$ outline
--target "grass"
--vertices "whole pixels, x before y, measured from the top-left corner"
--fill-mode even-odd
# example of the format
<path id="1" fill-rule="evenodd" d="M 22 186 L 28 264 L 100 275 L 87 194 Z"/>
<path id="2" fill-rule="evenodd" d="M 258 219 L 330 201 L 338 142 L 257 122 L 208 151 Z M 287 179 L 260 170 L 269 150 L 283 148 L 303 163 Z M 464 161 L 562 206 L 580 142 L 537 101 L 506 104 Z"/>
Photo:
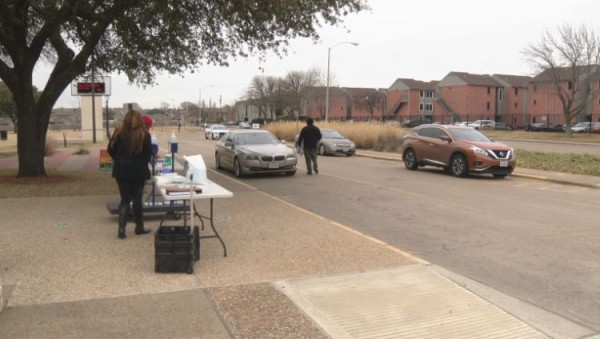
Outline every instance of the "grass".
<path id="1" fill-rule="evenodd" d="M 0 170 L 0 198 L 39 197 L 64 196 L 105 195 L 118 194 L 118 190 L 116 182 L 111 176 L 110 172 L 90 171 L 81 172 L 53 171 L 48 171 L 48 177 L 32 178 L 16 178 L 17 170 Z"/>
<path id="2" fill-rule="evenodd" d="M 525 168 L 544 170 L 558 172 L 596 176 L 600 176 L 600 157 L 588 154 L 563 153 L 545 152 L 537 152 L 522 150 L 517 150 L 517 166 Z"/>

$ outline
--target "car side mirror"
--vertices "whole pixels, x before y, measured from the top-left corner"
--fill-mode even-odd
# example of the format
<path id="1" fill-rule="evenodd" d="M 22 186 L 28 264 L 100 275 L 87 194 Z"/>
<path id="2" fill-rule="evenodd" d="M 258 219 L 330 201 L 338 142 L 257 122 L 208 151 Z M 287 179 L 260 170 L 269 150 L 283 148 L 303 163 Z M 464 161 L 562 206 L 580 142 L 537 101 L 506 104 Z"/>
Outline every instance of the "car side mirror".
<path id="1" fill-rule="evenodd" d="M 451 143 L 452 141 L 450 137 L 446 135 L 444 135 L 439 138 L 443 141 L 447 141 L 445 142 Z"/>

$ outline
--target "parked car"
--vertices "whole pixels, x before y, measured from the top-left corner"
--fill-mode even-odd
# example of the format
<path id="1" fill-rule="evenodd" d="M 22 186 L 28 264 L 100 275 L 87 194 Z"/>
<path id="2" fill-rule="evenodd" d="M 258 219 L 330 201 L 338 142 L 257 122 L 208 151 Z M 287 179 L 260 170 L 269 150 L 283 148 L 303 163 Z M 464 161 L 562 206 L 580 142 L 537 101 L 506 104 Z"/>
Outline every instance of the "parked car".
<path id="1" fill-rule="evenodd" d="M 205 138 L 207 139 L 211 139 L 216 140 L 214 139 L 219 139 L 225 134 L 229 131 L 226 126 L 219 124 L 212 124 L 205 128 Z"/>
<path id="2" fill-rule="evenodd" d="M 600 122 L 592 122 L 590 126 L 590 122 L 580 122 L 571 127 L 571 131 L 576 133 L 589 132 L 590 132 L 590 128 L 592 133 L 598 133 L 600 128 Z"/>
<path id="3" fill-rule="evenodd" d="M 497 178 L 503 178 L 512 173 L 516 165 L 516 156 L 514 150 L 503 143 L 492 141 L 480 132 L 472 128 L 452 125 L 435 125 L 427 124 L 414 128 L 404 138 L 402 149 L 403 160 L 407 169 L 414 170 L 421 166 L 434 166 L 441 167 L 459 177 L 466 176 L 471 173 L 481 174 L 488 173 Z"/>
<path id="4" fill-rule="evenodd" d="M 216 143 L 215 152 L 215 163 L 217 169 L 227 169 L 232 170 L 237 177 L 242 177 L 247 175 L 263 173 L 284 173 L 287 175 L 292 175 L 296 174 L 297 158 L 296 152 L 270 132 L 265 130 L 249 129 L 239 129 L 228 132 Z"/>
<path id="5" fill-rule="evenodd" d="M 251 128 L 251 127 L 250 123 L 246 122 L 247 121 L 243 121 L 239 123 L 239 128 L 243 129 L 247 129 Z"/>
<path id="6" fill-rule="evenodd" d="M 509 125 L 505 123 L 497 122 L 496 121 L 494 128 L 496 130 L 512 130 L 513 128 Z"/>
<path id="7" fill-rule="evenodd" d="M 353 156 L 356 152 L 356 147 L 354 143 L 346 137 L 337 131 L 332 129 L 320 129 L 322 135 L 322 139 L 317 143 L 317 148 L 318 154 L 323 155 L 331 155 L 342 154 L 348 156 Z M 294 138 L 294 143 L 296 143 L 299 137 L 298 133 Z"/>
<path id="8" fill-rule="evenodd" d="M 589 131 L 590 122 L 580 122 L 571 127 L 571 131 L 575 133 L 586 132 L 584 131 Z"/>
<path id="9" fill-rule="evenodd" d="M 408 119 L 403 122 L 402 122 L 401 126 L 407 128 L 412 128 L 418 126 L 422 124 L 428 124 L 432 122 L 430 118 L 426 117 L 420 117 L 422 118 L 414 119 L 410 120 Z"/>
<path id="10" fill-rule="evenodd" d="M 481 130 L 494 129 L 496 124 L 495 121 L 491 120 L 477 120 L 467 124 L 468 127 L 471 127 L 477 130 Z"/>
<path id="11" fill-rule="evenodd" d="M 544 122 L 540 122 L 542 123 L 533 123 L 527 126 L 526 126 L 525 130 L 527 131 L 538 132 L 565 132 L 565 129 L 563 125 L 559 124 L 555 124 Z"/>

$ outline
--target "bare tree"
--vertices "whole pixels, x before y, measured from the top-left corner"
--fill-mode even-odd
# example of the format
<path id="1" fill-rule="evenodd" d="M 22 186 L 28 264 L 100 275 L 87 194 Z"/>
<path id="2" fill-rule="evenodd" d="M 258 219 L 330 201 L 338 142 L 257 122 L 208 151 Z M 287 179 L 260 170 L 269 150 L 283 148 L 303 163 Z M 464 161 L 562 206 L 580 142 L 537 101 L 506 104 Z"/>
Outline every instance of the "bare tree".
<path id="1" fill-rule="evenodd" d="M 593 82 L 599 79 L 600 47 L 600 37 L 592 28 L 584 25 L 578 28 L 566 24 L 559 27 L 556 35 L 548 30 L 543 34 L 539 42 L 530 44 L 522 51 L 526 59 L 531 64 L 538 75 L 534 80 L 540 83 L 544 83 L 553 88 L 562 105 L 562 112 L 565 119 L 568 135 L 571 136 L 571 123 L 573 119 L 584 112 L 589 100 L 594 94 Z"/>
<path id="2" fill-rule="evenodd" d="M 313 68 L 305 72 L 303 71 L 292 71 L 288 72 L 284 80 L 285 84 L 286 92 L 288 92 L 288 117 L 297 116 L 301 110 L 302 90 L 307 87 L 318 86 L 321 82 L 321 75 L 319 69 Z"/>

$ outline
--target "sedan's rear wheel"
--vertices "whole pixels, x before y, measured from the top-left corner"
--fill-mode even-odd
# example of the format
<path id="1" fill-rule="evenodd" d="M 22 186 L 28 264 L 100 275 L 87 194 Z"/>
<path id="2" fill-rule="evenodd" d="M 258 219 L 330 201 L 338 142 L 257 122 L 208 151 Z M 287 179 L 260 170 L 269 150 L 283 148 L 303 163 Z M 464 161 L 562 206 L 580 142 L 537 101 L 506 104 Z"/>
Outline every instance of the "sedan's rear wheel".
<path id="1" fill-rule="evenodd" d="M 418 164 L 416 159 L 416 155 L 414 151 L 415 150 L 409 149 L 407 150 L 406 150 L 403 156 L 404 164 L 405 162 L 405 167 L 410 170 L 415 170 L 418 168 Z"/>
<path id="2" fill-rule="evenodd" d="M 243 173 L 242 171 L 241 164 L 238 159 L 237 157 L 234 161 L 234 172 L 235 176 L 239 178 L 243 177 Z"/>
<path id="3" fill-rule="evenodd" d="M 459 177 L 463 177 L 467 176 L 468 172 L 468 165 L 465 157 L 461 154 L 456 154 L 451 158 L 450 167 L 451 173 L 455 176 Z"/>
<path id="4" fill-rule="evenodd" d="M 215 156 L 215 160 L 216 168 L 220 170 L 220 169 L 224 169 L 223 168 L 220 162 L 220 157 L 218 153 L 216 153 Z"/>
<path id="5" fill-rule="evenodd" d="M 322 144 L 319 148 L 319 154 L 321 155 L 325 155 L 325 146 L 323 145 Z"/>

